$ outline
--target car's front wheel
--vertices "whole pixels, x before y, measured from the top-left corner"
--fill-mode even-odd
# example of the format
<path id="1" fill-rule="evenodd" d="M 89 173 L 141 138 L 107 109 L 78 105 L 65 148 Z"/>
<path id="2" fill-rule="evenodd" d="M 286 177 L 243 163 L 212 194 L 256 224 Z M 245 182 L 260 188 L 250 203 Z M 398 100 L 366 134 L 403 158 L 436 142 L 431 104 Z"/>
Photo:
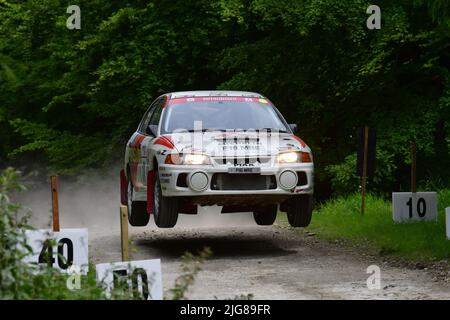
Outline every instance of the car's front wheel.
<path id="1" fill-rule="evenodd" d="M 300 196 L 296 196 L 289 200 L 287 211 L 287 216 L 289 224 L 293 227 L 307 227 L 310 223 L 312 215 L 313 207 L 313 195 L 301 195 Z"/>
<path id="2" fill-rule="evenodd" d="M 270 205 L 266 207 L 261 209 L 256 210 L 253 212 L 253 216 L 255 221 L 258 225 L 271 225 L 275 222 L 277 214 L 277 205 Z"/>
<path id="3" fill-rule="evenodd" d="M 131 226 L 146 226 L 148 223 L 150 215 L 147 212 L 147 206 L 145 201 L 133 201 L 133 196 L 134 190 L 130 175 L 129 173 L 127 184 L 127 203 L 128 219 Z"/>
<path id="4" fill-rule="evenodd" d="M 171 228 L 175 226 L 178 218 L 178 201 L 176 197 L 166 197 L 162 195 L 160 181 L 158 172 L 156 172 L 154 182 L 153 203 L 155 224 L 160 228 Z"/>

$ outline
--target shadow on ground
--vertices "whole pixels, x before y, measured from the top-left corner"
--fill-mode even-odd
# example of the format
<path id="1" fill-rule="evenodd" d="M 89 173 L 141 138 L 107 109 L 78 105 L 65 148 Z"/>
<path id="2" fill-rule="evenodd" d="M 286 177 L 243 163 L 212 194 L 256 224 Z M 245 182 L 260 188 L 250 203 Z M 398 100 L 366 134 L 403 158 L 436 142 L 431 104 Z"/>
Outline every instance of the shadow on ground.
<path id="1" fill-rule="evenodd" d="M 229 257 L 241 259 L 250 259 L 268 256 L 272 257 L 277 256 L 284 256 L 296 253 L 296 251 L 281 247 L 276 240 L 263 238 L 259 239 L 252 238 L 248 238 L 244 235 L 239 235 L 239 237 L 205 235 L 198 237 L 188 237 L 184 236 L 176 239 L 172 238 L 161 237 L 148 239 L 142 238 L 136 239 L 133 244 L 140 254 L 150 254 L 154 256 L 169 258 L 178 258 L 186 252 L 190 252 L 196 254 L 204 248 L 209 247 L 213 253 L 210 259 Z"/>

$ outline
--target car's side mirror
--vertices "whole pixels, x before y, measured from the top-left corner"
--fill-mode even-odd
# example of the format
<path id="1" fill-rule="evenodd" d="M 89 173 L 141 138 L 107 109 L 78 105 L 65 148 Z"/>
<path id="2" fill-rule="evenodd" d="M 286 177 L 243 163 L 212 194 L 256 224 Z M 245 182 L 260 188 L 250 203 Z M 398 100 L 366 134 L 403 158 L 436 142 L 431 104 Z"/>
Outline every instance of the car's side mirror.
<path id="1" fill-rule="evenodd" d="M 156 125 L 149 125 L 146 130 L 146 134 L 151 135 L 156 137 L 157 136 L 158 126 Z"/>
<path id="2" fill-rule="evenodd" d="M 296 132 L 298 128 L 297 124 L 293 123 L 295 124 L 289 124 L 289 126 L 292 132 Z"/>

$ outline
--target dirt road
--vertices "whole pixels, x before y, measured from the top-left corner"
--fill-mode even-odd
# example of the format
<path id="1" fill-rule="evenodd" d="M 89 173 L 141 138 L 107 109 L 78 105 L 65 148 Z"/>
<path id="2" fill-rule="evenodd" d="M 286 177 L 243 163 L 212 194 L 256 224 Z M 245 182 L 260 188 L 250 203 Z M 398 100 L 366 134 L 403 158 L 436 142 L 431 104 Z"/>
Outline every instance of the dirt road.
<path id="1" fill-rule="evenodd" d="M 133 228 L 131 232 L 133 241 L 133 259 L 161 258 L 162 263 L 164 291 L 173 286 L 174 280 L 180 273 L 180 257 L 185 251 L 196 252 L 207 246 L 213 250 L 213 256 L 204 264 L 188 297 L 192 299 L 233 298 L 237 296 L 251 294 L 257 299 L 450 299 L 450 285 L 433 281 L 432 276 L 424 271 L 403 269 L 390 266 L 383 261 L 367 257 L 336 245 L 317 240 L 314 236 L 299 236 L 286 229 L 278 227 L 260 227 L 252 224 L 249 217 L 243 226 L 230 226 L 222 228 L 205 227 L 197 228 L 184 227 L 167 230 L 152 228 Z M 118 234 L 93 236 L 89 250 L 95 262 L 120 261 L 120 247 L 119 238 Z M 366 272 L 368 265 L 377 264 L 381 269 L 381 290 L 368 290 L 366 283 L 369 276 Z M 184 217 L 180 220 L 191 220 L 198 217 Z"/>
<path id="2" fill-rule="evenodd" d="M 180 273 L 180 256 L 186 251 L 195 252 L 207 246 L 212 249 L 213 255 L 203 266 L 188 297 L 194 299 L 233 298 L 240 295 L 252 294 L 257 299 L 450 299 L 450 283 L 436 282 L 427 270 L 414 270 L 396 267 L 377 258 L 359 253 L 352 249 L 318 240 L 313 236 L 299 236 L 279 227 L 256 227 L 251 214 L 219 214 L 219 208 L 203 208 L 196 216 L 181 215 L 176 228 L 167 230 L 155 228 L 152 219 L 149 226 L 142 228 L 130 228 L 134 251 L 132 259 L 145 259 L 160 258 L 162 262 L 163 284 L 166 291 L 173 286 L 174 280 Z M 117 185 L 117 170 L 112 170 L 109 176 L 84 175 L 77 183 L 61 180 L 60 187 L 60 221 L 63 228 L 84 227 L 89 229 L 90 255 L 94 263 L 120 261 L 119 197 Z M 18 199 L 32 210 L 31 224 L 38 229 L 48 227 L 51 217 L 50 189 L 46 180 L 40 185 L 32 186 Z M 368 276 L 367 267 L 375 264 L 381 268 L 381 290 L 368 290 L 366 284 Z"/>

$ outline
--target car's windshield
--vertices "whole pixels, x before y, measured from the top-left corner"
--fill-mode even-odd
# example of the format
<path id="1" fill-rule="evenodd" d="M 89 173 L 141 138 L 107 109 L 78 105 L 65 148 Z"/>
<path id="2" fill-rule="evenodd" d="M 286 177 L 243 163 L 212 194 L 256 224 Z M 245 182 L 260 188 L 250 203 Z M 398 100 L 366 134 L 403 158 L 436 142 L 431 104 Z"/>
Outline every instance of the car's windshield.
<path id="1" fill-rule="evenodd" d="M 289 132 L 289 130 L 273 106 L 266 99 L 231 97 L 199 97 L 195 98 L 187 98 L 171 99 L 162 119 L 161 134 L 170 133 L 176 130 L 186 130 L 190 131 L 197 130 L 247 130 L 251 129 L 255 130 L 262 129 L 285 132 Z M 194 128 L 194 122 L 198 123 Z"/>

